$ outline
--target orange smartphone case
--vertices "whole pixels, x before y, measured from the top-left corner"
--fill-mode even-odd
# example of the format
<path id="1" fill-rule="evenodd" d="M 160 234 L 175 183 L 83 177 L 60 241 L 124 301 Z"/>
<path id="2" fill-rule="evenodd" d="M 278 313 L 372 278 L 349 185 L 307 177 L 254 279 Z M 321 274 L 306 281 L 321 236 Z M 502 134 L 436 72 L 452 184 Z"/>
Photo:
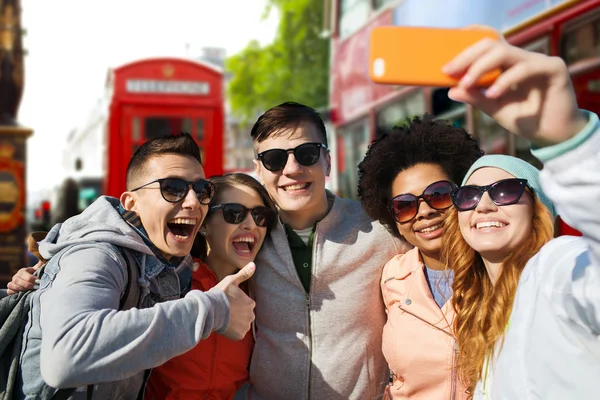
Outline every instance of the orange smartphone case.
<path id="1" fill-rule="evenodd" d="M 386 26 L 372 28 L 370 42 L 370 60 L 369 71 L 371 79 L 375 83 L 418 86 L 451 87 L 457 84 L 459 80 L 443 73 L 442 68 L 462 51 L 484 38 L 500 39 L 495 31 L 483 29 L 452 29 Z M 486 87 L 491 85 L 500 74 L 500 70 L 488 72 L 477 82 L 477 86 Z"/>

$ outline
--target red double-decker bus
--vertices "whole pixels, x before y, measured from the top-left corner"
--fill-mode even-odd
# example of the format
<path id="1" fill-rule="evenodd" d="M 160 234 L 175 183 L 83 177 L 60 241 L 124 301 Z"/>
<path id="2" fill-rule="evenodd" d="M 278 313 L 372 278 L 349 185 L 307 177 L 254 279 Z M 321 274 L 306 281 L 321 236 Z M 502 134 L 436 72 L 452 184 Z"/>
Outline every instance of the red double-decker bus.
<path id="1" fill-rule="evenodd" d="M 520 0 L 494 1 L 468 0 L 331 0 L 331 80 L 329 114 L 333 128 L 331 135 L 335 143 L 337 193 L 343 196 L 356 197 L 357 165 L 363 157 L 370 142 L 406 118 L 427 112 L 465 128 L 477 138 L 486 153 L 498 153 L 514 155 L 539 166 L 539 162 L 529 152 L 530 143 L 509 133 L 484 114 L 473 108 L 450 100 L 447 96 L 447 88 L 378 85 L 371 82 L 368 75 L 369 43 L 370 32 L 374 26 L 397 25 L 444 27 L 462 27 L 474 24 L 485 24 L 502 31 L 511 43 L 530 50 L 562 57 L 569 66 L 580 106 L 594 112 L 600 112 L 600 0 Z M 411 54 L 405 54 L 406 62 L 411 63 Z"/>
<path id="2" fill-rule="evenodd" d="M 126 169 L 129 161 L 136 149 L 148 139 L 186 131 L 192 135 L 200 147 L 206 176 L 223 174 L 224 120 L 224 99 L 223 74 L 221 70 L 209 64 L 188 59 L 156 58 L 135 61 L 108 71 L 104 96 L 99 101 L 86 121 L 70 133 L 63 156 L 63 168 L 66 180 L 43 201 L 44 206 L 37 214 L 42 215 L 33 222 L 37 229 L 47 229 L 52 225 L 80 212 L 102 194 L 118 197 L 126 188 Z"/>

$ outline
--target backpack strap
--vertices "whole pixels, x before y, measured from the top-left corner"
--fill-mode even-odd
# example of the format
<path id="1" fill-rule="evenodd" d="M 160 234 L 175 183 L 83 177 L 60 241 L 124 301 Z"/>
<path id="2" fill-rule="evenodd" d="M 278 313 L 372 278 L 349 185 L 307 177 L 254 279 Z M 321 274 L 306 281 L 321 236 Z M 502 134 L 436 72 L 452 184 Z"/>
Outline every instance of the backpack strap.
<path id="1" fill-rule="evenodd" d="M 119 310 L 126 310 L 138 306 L 140 293 L 140 289 L 137 283 L 139 278 L 139 269 L 129 250 L 116 246 L 125 261 L 127 270 L 127 282 L 119 304 Z"/>

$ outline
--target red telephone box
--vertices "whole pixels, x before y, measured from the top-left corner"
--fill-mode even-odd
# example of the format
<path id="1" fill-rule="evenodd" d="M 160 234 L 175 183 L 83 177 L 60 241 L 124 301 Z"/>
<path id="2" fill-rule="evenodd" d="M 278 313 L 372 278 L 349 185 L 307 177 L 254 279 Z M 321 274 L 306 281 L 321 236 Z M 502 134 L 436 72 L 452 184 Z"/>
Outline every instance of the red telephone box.
<path id="1" fill-rule="evenodd" d="M 140 145 L 151 138 L 183 132 L 189 132 L 199 145 L 206 177 L 223 174 L 224 107 L 223 90 L 223 73 L 216 68 L 203 63 L 190 60 L 170 58 L 158 58 L 137 61 L 124 65 L 109 72 L 107 83 L 107 90 L 111 100 L 108 113 L 107 133 L 106 176 L 104 184 L 104 194 L 117 197 L 126 189 L 126 170 L 129 160 Z"/>

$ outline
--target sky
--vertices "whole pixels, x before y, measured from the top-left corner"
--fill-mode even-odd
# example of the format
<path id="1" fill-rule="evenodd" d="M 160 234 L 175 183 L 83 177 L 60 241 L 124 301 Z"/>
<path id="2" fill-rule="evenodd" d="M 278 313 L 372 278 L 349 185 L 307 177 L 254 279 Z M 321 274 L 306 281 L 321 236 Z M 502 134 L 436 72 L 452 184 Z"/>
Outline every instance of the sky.
<path id="1" fill-rule="evenodd" d="M 27 185 L 30 194 L 55 187 L 62 181 L 62 154 L 68 133 L 84 121 L 104 92 L 107 69 L 141 58 L 161 56 L 197 57 L 202 47 L 224 47 L 230 56 L 243 49 L 250 40 L 255 39 L 265 45 L 273 40 L 279 17 L 274 11 L 267 20 L 262 19 L 267 0 L 22 0 L 22 24 L 27 32 L 23 41 L 28 54 L 25 58 L 25 87 L 18 118 L 20 124 L 34 129 L 34 135 L 28 140 Z"/>

